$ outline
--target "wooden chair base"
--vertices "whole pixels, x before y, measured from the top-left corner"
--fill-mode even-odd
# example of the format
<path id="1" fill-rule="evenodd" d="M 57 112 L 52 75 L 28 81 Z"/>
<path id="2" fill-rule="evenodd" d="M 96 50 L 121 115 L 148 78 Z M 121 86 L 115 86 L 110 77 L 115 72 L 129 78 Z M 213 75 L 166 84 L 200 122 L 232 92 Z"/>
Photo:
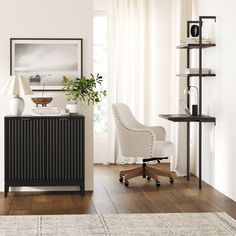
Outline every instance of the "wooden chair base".
<path id="1" fill-rule="evenodd" d="M 135 168 L 127 170 L 120 171 L 120 182 L 124 182 L 122 181 L 125 180 L 125 186 L 128 186 L 129 184 L 128 180 L 138 176 L 143 176 L 143 178 L 147 178 L 149 181 L 151 178 L 154 179 L 156 181 L 156 185 L 160 187 L 160 183 L 158 177 L 161 176 L 169 177 L 170 179 L 170 183 L 173 184 L 174 182 L 173 176 L 172 175 L 170 171 L 165 171 L 149 166 L 146 165 L 146 163 L 142 163 L 144 164 L 140 167 Z"/>

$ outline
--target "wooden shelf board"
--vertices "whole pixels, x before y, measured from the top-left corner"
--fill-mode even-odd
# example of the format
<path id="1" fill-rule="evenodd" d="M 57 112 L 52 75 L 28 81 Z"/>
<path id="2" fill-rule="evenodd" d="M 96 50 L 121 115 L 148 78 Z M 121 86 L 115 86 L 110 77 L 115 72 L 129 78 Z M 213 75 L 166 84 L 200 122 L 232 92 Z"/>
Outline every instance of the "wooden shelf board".
<path id="1" fill-rule="evenodd" d="M 160 114 L 159 116 L 162 118 L 175 122 L 211 122 L 215 123 L 216 122 L 216 118 L 211 116 L 206 115 L 196 116 L 189 116 L 185 114 Z"/>
<path id="2" fill-rule="evenodd" d="M 175 76 L 182 77 L 189 77 L 187 76 L 192 77 L 199 77 L 199 74 L 178 74 Z M 215 74 L 202 74 L 202 77 L 214 77 L 217 75 Z"/>
<path id="3" fill-rule="evenodd" d="M 199 44 L 184 44 L 186 45 L 180 45 L 176 47 L 179 49 L 199 49 L 200 48 Z M 209 44 L 202 44 L 202 48 L 207 48 L 214 47 L 217 45 L 215 44 L 211 44 L 213 43 Z"/>

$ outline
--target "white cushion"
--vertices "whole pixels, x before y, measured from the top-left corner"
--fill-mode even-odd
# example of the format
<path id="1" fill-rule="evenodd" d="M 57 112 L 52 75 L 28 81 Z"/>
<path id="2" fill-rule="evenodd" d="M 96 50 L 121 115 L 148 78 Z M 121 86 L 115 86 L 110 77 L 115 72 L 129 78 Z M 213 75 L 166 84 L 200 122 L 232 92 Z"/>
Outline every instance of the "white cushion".
<path id="1" fill-rule="evenodd" d="M 155 157 L 170 157 L 174 152 L 174 144 L 168 141 L 155 141 L 154 143 L 153 152 L 152 156 Z"/>

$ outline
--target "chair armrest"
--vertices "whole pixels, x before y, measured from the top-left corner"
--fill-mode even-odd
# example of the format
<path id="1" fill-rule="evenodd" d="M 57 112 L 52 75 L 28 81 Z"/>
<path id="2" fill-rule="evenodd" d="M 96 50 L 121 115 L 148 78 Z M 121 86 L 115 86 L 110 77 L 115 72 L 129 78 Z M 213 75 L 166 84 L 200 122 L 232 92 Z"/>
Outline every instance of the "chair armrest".
<path id="1" fill-rule="evenodd" d="M 155 133 L 156 137 L 156 140 L 164 141 L 166 138 L 166 132 L 164 128 L 165 127 L 159 126 L 152 126 L 148 127 L 145 127 L 151 130 Z"/>
<path id="2" fill-rule="evenodd" d="M 148 129 L 152 130 L 155 134 L 156 136 L 156 140 L 164 141 L 166 138 L 166 132 L 164 128 L 165 127 L 159 126 L 147 126 L 142 124 L 138 122 L 137 123 L 135 128 L 142 129 Z"/>
<path id="3" fill-rule="evenodd" d="M 152 156 L 153 148 L 154 141 L 156 141 L 156 136 L 154 132 L 150 129 L 144 128 L 138 129 L 129 127 L 123 124 L 119 124 L 118 127 L 119 140 L 120 142 L 122 155 L 124 156 L 133 157 L 150 157 Z"/>

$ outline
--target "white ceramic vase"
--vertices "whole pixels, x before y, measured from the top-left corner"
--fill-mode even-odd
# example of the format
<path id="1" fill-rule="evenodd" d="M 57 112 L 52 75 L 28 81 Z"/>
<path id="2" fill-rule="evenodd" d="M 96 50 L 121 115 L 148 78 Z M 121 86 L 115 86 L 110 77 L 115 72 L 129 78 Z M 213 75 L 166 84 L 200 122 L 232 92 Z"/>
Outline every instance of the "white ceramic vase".
<path id="1" fill-rule="evenodd" d="M 71 114 L 78 114 L 79 112 L 79 105 L 77 104 L 66 104 L 66 111 Z"/>

